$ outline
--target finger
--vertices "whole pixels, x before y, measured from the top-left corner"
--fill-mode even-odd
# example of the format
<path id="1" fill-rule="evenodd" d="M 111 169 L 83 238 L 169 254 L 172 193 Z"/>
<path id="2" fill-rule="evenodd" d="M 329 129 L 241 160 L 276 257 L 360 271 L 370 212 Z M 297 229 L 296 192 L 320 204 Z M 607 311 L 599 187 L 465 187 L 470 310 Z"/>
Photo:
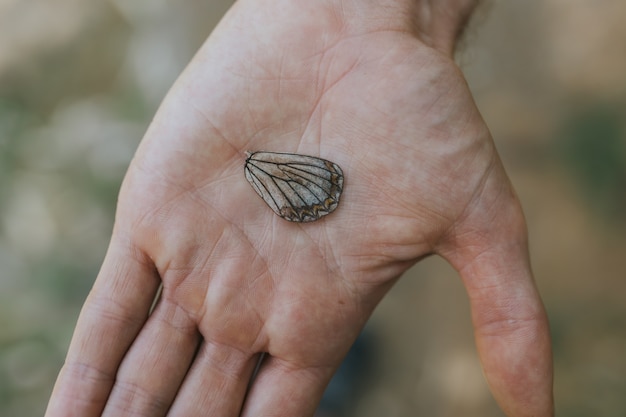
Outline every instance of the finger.
<path id="1" fill-rule="evenodd" d="M 239 416 L 246 392 L 247 386 L 256 364 L 258 356 L 221 344 L 204 341 L 177 395 L 168 415 L 192 417 L 201 416 L 215 416 L 234 417 Z"/>
<path id="2" fill-rule="evenodd" d="M 147 318 L 152 303 L 160 283 L 159 278 L 150 259 L 130 243 L 116 239 L 110 246 L 97 279 L 84 305 L 78 320 L 65 363 L 59 375 L 45 415 L 49 417 L 79 416 L 84 417 L 99 416 L 103 409 L 113 385 L 118 367 L 126 352 Z"/>
<path id="3" fill-rule="evenodd" d="M 313 416 L 327 385 L 334 371 L 333 367 L 314 367 L 302 368 L 280 359 L 269 356 L 261 366 L 252 385 L 245 402 L 241 417 L 268 416 L 284 417 L 297 416 Z"/>
<path id="4" fill-rule="evenodd" d="M 519 204 L 508 188 L 506 193 L 496 193 L 500 200 L 486 204 L 479 204 L 475 210 L 456 231 L 454 249 L 444 255 L 460 273 L 469 295 L 477 348 L 487 380 L 497 401 L 508 416 L 553 416 L 552 385 L 552 357 L 547 316 L 532 277 L 527 248 L 526 226 Z"/>
<path id="5" fill-rule="evenodd" d="M 496 398 L 508 416 L 552 416 L 552 360 L 548 324 L 545 312 L 536 289 L 532 283 L 532 277 L 529 270 L 512 258 L 513 254 L 493 254 L 485 253 L 473 264 L 468 265 L 462 273 L 469 295 L 475 332 L 476 343 L 486 377 Z"/>
<path id="6" fill-rule="evenodd" d="M 116 380 L 102 415 L 103 417 L 127 415 L 153 417 L 164 416 L 171 405 L 192 361 L 199 342 L 199 336 L 195 322 L 184 309 L 164 296 L 159 303 L 125 356 L 117 373 Z"/>

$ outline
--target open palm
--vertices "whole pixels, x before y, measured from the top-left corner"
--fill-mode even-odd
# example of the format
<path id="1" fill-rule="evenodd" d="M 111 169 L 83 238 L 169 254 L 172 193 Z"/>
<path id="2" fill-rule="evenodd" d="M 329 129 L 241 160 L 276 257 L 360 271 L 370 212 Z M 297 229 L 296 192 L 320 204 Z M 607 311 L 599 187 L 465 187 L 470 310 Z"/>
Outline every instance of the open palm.
<path id="1" fill-rule="evenodd" d="M 333 8 L 281 5 L 279 10 L 241 2 L 235 5 L 174 86 L 152 124 L 130 168 L 121 191 L 114 233 L 103 268 L 81 315 L 67 361 L 49 407 L 47 416 L 148 415 L 292 416 L 311 414 L 331 375 L 380 299 L 398 276 L 418 260 L 434 252 L 445 257 L 460 271 L 470 296 L 479 350 L 488 381 L 501 405 L 511 416 L 549 415 L 551 374 L 546 319 L 528 267 L 523 217 L 490 138 L 459 70 L 445 53 L 426 44 L 397 21 L 351 25 L 348 17 Z M 319 156 L 339 164 L 346 177 L 338 210 L 315 223 L 289 223 L 275 215 L 256 194 L 244 177 L 245 152 L 262 150 Z M 268 353 L 252 386 L 247 386 L 261 352 Z M 163 292 L 151 315 L 150 306 L 160 284 Z"/>

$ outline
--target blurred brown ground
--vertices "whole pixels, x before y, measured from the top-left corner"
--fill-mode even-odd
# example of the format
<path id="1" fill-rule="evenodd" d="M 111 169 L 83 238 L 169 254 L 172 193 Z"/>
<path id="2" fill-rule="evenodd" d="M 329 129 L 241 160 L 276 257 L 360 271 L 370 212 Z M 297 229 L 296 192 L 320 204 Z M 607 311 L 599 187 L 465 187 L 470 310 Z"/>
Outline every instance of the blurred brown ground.
<path id="1" fill-rule="evenodd" d="M 131 156 L 163 95 L 230 4 L 226 1 L 194 2 L 99 0 L 0 0 L 0 416 L 34 417 L 42 414 L 80 307 L 98 269 L 110 232 L 117 189 Z M 555 354 L 557 416 L 626 416 L 626 110 L 626 1 L 529 0 L 521 2 L 488 1 L 468 33 L 459 58 L 527 213 L 535 275 L 551 319 Z M 346 416 L 501 416 L 483 379 L 473 343 L 466 296 L 455 272 L 439 259 L 428 259 L 407 273 L 378 308 L 369 327 L 376 346 L 369 380 Z"/>

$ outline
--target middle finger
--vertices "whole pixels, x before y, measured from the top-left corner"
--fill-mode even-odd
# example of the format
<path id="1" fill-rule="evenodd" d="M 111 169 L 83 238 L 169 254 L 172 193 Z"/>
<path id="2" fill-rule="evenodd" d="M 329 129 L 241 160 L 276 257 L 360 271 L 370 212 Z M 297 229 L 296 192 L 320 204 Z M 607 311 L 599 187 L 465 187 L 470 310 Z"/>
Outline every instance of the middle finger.
<path id="1" fill-rule="evenodd" d="M 204 340 L 168 415 L 189 417 L 212 416 L 234 417 L 239 416 L 249 381 L 258 359 L 258 354 L 251 354 L 229 346 Z"/>

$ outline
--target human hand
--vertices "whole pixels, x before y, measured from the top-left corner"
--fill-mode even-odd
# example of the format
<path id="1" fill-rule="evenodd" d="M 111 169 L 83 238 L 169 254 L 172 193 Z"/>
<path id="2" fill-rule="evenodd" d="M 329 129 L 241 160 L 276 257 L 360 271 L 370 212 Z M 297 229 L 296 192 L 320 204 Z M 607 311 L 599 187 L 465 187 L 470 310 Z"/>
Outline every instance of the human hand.
<path id="1" fill-rule="evenodd" d="M 329 379 L 380 299 L 406 269 L 425 256 L 439 253 L 459 271 L 469 294 L 477 344 L 485 374 L 496 399 L 508 416 L 552 416 L 552 371 L 547 319 L 533 282 L 528 259 L 525 225 L 521 209 L 463 78 L 450 56 L 459 27 L 417 7 L 418 31 L 403 0 L 383 5 L 369 3 L 241 0 L 235 4 L 171 90 L 150 127 L 130 167 L 121 190 L 113 237 L 102 268 L 82 311 L 64 368 L 59 376 L 46 416 L 278 416 L 311 415 Z M 339 164 L 346 177 L 338 210 L 318 222 L 303 224 L 291 223 L 277 217 L 254 192 L 242 174 L 246 151 L 262 150 L 319 156 Z M 260 352 L 269 353 L 248 390 L 248 385 Z M 161 283 L 163 292 L 151 315 L 150 307 Z"/>

